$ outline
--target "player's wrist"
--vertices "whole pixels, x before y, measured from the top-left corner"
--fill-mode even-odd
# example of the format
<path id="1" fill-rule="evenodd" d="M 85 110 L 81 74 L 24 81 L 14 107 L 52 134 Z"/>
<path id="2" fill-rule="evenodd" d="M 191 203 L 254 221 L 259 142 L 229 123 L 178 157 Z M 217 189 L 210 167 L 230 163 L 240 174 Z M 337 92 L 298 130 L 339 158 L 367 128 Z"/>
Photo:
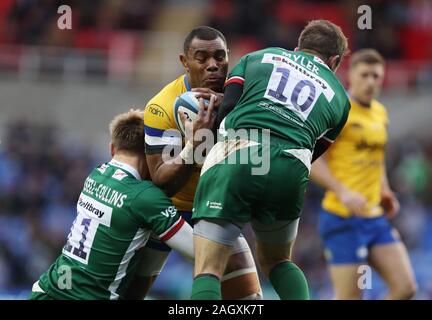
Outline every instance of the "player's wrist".
<path id="1" fill-rule="evenodd" d="M 185 164 L 194 164 L 194 145 L 189 141 L 187 141 L 184 147 L 180 153 L 179 155 L 182 160 L 183 160 Z"/>

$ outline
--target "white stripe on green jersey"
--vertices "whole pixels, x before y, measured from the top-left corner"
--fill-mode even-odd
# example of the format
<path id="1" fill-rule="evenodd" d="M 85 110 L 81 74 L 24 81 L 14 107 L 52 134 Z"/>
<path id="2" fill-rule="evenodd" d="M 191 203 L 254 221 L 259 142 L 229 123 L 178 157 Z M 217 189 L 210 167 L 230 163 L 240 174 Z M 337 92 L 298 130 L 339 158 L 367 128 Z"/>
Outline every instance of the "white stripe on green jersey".
<path id="1" fill-rule="evenodd" d="M 119 299 L 119 295 L 120 294 L 116 293 L 119 286 L 122 281 L 126 275 L 129 264 L 136 251 L 146 243 L 150 235 L 143 229 L 138 229 L 138 230 L 133 240 L 127 250 L 121 262 L 114 280 L 110 285 L 109 290 L 111 293 L 110 299 L 115 300 Z"/>
<path id="2" fill-rule="evenodd" d="M 138 249 L 145 245 L 152 231 L 161 236 L 176 226 L 180 218 L 170 199 L 150 181 L 141 181 L 138 172 L 133 168 L 123 163 L 113 160 L 94 169 L 85 181 L 84 186 L 77 203 L 77 214 L 66 243 L 61 254 L 47 272 L 42 275 L 39 280 L 40 287 L 53 299 L 121 299 L 129 284 L 140 259 L 140 253 Z"/>

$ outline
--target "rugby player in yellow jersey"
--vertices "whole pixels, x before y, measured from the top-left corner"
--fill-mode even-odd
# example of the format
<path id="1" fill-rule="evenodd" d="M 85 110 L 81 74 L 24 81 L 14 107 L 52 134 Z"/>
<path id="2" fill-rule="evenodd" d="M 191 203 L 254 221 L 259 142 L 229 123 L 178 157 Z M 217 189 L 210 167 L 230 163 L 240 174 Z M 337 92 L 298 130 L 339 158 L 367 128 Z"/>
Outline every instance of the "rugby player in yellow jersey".
<path id="1" fill-rule="evenodd" d="M 391 226 L 388 220 L 395 216 L 399 210 L 399 203 L 388 182 L 385 166 L 385 147 L 387 140 L 387 113 L 385 107 L 375 99 L 381 88 L 385 72 L 384 59 L 375 49 L 362 49 L 351 56 L 349 71 L 349 91 L 351 103 L 351 109 L 346 125 L 338 138 L 325 155 L 313 164 L 311 172 L 311 179 L 326 190 L 320 214 L 319 231 L 324 243 L 331 279 L 334 286 L 336 299 L 362 299 L 362 291 L 358 284 L 358 279 L 362 273 L 358 269 L 360 265 L 368 264 L 376 270 L 386 283 L 389 289 L 386 299 L 408 299 L 414 296 L 416 289 L 416 283 L 406 248 L 399 238 L 397 231 Z"/>
<path id="2" fill-rule="evenodd" d="M 168 145 L 175 145 L 183 147 L 184 141 L 178 137 L 167 137 L 167 132 L 171 129 L 177 130 L 173 106 L 176 97 L 187 91 L 194 90 L 201 92 L 202 98 L 210 98 L 210 94 L 216 94 L 216 106 L 222 99 L 222 92 L 228 69 L 228 51 L 224 35 L 217 30 L 206 26 L 194 28 L 187 36 L 184 42 L 184 52 L 179 56 L 186 73 L 167 85 L 147 103 L 144 114 L 146 149 L 146 156 L 150 175 L 153 182 L 171 196 L 173 202 L 185 218 L 190 218 L 192 209 L 194 196 L 200 173 L 200 167 L 195 164 L 186 164 L 184 160 L 176 164 L 164 162 L 162 154 L 164 148 Z M 223 299 L 260 299 L 262 295 L 254 260 L 249 247 L 244 237 L 240 235 L 232 252 L 222 283 Z M 151 277 L 152 282 L 165 264 L 170 248 L 154 239 L 150 240 L 147 247 L 154 252 L 152 261 L 156 261 L 155 257 L 159 256 L 159 265 L 151 265 L 141 270 L 141 276 Z M 210 121 L 206 123 L 202 122 L 194 124 L 194 131 L 203 128 L 212 129 L 213 123 Z"/>

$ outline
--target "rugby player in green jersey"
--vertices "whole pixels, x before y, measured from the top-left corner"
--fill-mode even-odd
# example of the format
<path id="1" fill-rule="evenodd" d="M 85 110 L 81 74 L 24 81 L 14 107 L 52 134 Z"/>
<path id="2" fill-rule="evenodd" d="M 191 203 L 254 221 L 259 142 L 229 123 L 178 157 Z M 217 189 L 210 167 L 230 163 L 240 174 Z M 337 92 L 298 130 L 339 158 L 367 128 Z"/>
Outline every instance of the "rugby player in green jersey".
<path id="1" fill-rule="evenodd" d="M 77 203 L 77 215 L 61 254 L 47 272 L 45 272 L 33 286 L 29 299 L 39 300 L 52 299 L 123 299 L 138 266 L 149 261 L 142 261 L 140 248 L 144 246 L 153 231 L 160 239 L 189 259 L 193 260 L 192 229 L 180 216 L 169 198 L 151 182 L 142 180 L 148 173 L 144 151 L 144 134 L 143 113 L 135 109 L 114 118 L 110 125 L 112 160 L 99 166 L 90 173 L 85 182 Z"/>
<path id="2" fill-rule="evenodd" d="M 309 23 L 301 33 L 296 51 L 291 51 L 280 48 L 269 48 L 245 55 L 233 69 L 225 85 L 224 97 L 218 113 L 219 131 L 224 138 L 213 147 L 205 160 L 194 201 L 193 217 L 195 221 L 194 232 L 195 266 L 192 299 L 220 299 L 220 280 L 234 241 L 246 223 L 251 222 L 256 236 L 258 261 L 263 272 L 268 278 L 281 299 L 309 299 L 308 285 L 304 274 L 291 260 L 292 247 L 295 240 L 311 163 L 324 152 L 341 131 L 346 121 L 350 107 L 346 92 L 334 74 L 347 50 L 347 40 L 339 27 L 325 20 L 316 20 Z M 265 168 L 258 168 L 256 160 L 264 156 Z"/>

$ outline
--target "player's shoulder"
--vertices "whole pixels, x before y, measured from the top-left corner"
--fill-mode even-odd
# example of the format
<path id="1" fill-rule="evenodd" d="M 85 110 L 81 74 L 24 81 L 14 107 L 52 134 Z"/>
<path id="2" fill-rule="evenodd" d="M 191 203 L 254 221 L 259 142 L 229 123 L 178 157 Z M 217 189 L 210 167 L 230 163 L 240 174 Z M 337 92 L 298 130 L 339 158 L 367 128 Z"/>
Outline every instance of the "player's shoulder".
<path id="1" fill-rule="evenodd" d="M 101 165 L 97 167 L 94 171 L 103 176 L 102 180 L 103 179 L 105 183 L 116 184 L 116 187 L 119 188 L 123 187 L 131 190 L 135 189 L 135 185 L 141 182 L 140 174 L 135 168 L 125 163 L 112 159 L 112 160 Z"/>
<path id="2" fill-rule="evenodd" d="M 158 187 L 152 182 L 148 180 L 142 180 L 139 184 L 135 190 L 135 195 L 133 201 L 134 207 L 141 207 L 146 206 L 155 205 L 162 202 L 170 201 L 169 197 Z"/>
<path id="3" fill-rule="evenodd" d="M 389 121 L 388 118 L 387 108 L 381 103 L 378 101 L 374 99 L 373 101 L 372 99 L 371 107 L 374 113 L 378 115 L 383 122 L 386 123 Z"/>
<path id="4" fill-rule="evenodd" d="M 377 112 L 386 114 L 387 113 L 387 109 L 385 105 L 378 101 L 379 100 L 374 99 L 371 103 L 372 104 L 371 107 Z"/>
<path id="5" fill-rule="evenodd" d="M 152 194 L 152 195 L 157 194 L 159 194 L 159 192 L 162 192 L 159 188 L 155 186 L 153 182 L 149 180 L 135 180 L 133 184 L 134 184 L 134 190 L 136 193 L 136 197 L 140 197 Z"/>
<path id="6" fill-rule="evenodd" d="M 335 95 L 342 106 L 346 109 L 350 110 L 351 108 L 351 103 L 348 92 L 347 91 L 334 72 L 327 67 L 325 70 L 325 77 L 323 77 L 327 82 L 330 87 L 331 87 L 335 94 Z"/>
<path id="7" fill-rule="evenodd" d="M 330 89 L 333 93 L 332 104 L 337 104 L 340 108 L 340 110 L 344 113 L 348 113 L 351 109 L 351 102 L 348 94 L 346 90 L 342 84 L 336 76 L 331 70 L 329 70 L 326 77 L 324 78 L 326 82 L 325 85 L 330 87 Z"/>
<path id="8" fill-rule="evenodd" d="M 89 183 L 86 181 L 94 181 L 104 179 L 109 179 L 113 172 L 113 167 L 109 165 L 111 164 L 109 162 L 105 162 L 92 169 L 85 181 L 85 183 Z"/>
<path id="9" fill-rule="evenodd" d="M 151 105 L 158 106 L 166 111 L 167 109 L 172 107 L 171 101 L 173 103 L 177 96 L 178 96 L 184 92 L 187 91 L 185 75 L 181 75 L 176 79 L 168 84 L 164 87 L 154 96 L 150 99 L 146 106 L 146 108 Z"/>
<path id="10" fill-rule="evenodd" d="M 286 55 L 290 54 L 292 52 L 288 50 L 280 47 L 268 47 L 263 49 L 262 49 L 251 52 L 244 55 L 243 58 L 261 57 L 262 56 L 266 54 Z"/>
<path id="11" fill-rule="evenodd" d="M 176 98 L 181 94 L 187 90 L 187 81 L 184 74 L 164 87 L 154 96 L 150 99 L 145 108 L 144 113 L 144 122 L 146 126 L 165 130 L 171 128 L 175 128 L 175 121 L 173 111 L 173 106 Z"/>

